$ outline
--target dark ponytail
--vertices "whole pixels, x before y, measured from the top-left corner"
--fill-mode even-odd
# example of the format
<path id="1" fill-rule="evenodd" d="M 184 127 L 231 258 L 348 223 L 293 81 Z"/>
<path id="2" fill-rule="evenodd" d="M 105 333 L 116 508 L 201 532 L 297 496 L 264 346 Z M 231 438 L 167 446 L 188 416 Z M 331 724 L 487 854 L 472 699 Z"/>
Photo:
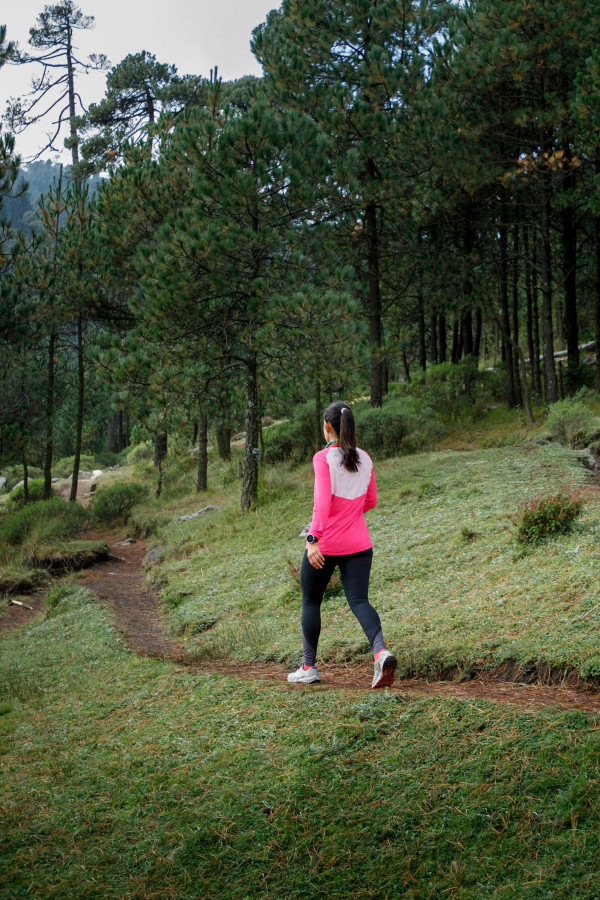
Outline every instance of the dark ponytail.
<path id="1" fill-rule="evenodd" d="M 336 401 L 328 406 L 324 414 L 324 420 L 330 424 L 339 437 L 339 443 L 342 456 L 342 464 L 349 472 L 357 472 L 360 460 L 356 447 L 355 430 L 355 421 L 351 407 L 342 401 Z"/>

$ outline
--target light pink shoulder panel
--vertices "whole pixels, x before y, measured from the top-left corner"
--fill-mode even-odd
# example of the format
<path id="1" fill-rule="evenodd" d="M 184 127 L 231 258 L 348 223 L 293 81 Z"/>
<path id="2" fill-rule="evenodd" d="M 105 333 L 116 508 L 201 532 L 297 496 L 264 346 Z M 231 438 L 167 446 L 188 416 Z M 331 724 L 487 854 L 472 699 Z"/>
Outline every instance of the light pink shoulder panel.
<path id="1" fill-rule="evenodd" d="M 357 472 L 349 472 L 342 464 L 342 454 L 339 448 L 332 447 L 327 456 L 331 480 L 332 495 L 347 499 L 355 499 L 367 493 L 373 467 L 372 461 L 366 452 L 361 449 L 357 448 L 360 459 L 360 464 Z"/>

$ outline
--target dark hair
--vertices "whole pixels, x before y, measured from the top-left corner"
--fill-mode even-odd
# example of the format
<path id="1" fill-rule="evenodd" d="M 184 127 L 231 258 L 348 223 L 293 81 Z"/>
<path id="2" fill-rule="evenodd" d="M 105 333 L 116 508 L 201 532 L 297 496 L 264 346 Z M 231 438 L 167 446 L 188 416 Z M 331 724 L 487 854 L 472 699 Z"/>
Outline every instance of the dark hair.
<path id="1" fill-rule="evenodd" d="M 357 472 L 360 460 L 356 447 L 354 415 L 350 406 L 342 401 L 336 401 L 328 406 L 324 413 L 324 421 L 329 423 L 338 435 L 340 448 L 342 455 L 342 464 L 348 471 Z"/>

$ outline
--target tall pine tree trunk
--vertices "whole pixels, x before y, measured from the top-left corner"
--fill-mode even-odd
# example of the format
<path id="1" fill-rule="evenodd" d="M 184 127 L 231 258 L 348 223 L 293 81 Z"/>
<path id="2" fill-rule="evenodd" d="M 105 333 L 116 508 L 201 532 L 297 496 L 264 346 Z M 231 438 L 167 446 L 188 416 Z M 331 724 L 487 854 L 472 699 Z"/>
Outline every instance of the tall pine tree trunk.
<path id="1" fill-rule="evenodd" d="M 570 394 L 576 391 L 580 385 L 580 367 L 577 310 L 577 280 L 576 276 L 577 254 L 577 238 L 574 206 L 575 172 L 573 165 L 571 147 L 566 145 L 563 160 L 563 169 L 565 173 L 565 187 L 568 192 L 567 202 L 562 211 L 563 274 L 564 280 L 564 299 L 565 329 L 568 357 L 566 375 L 567 389 Z"/>
<path id="2" fill-rule="evenodd" d="M 245 373 L 246 436 L 241 505 L 242 512 L 248 510 L 255 504 L 258 490 L 258 464 L 259 448 L 258 444 L 259 418 L 258 389 L 257 356 L 255 351 L 250 351 L 246 360 Z"/>
<path id="3" fill-rule="evenodd" d="M 417 301 L 418 334 L 419 338 L 419 363 L 422 370 L 425 371 L 427 366 L 426 352 L 425 323 L 424 304 L 422 291 L 419 290 Z"/>
<path id="4" fill-rule="evenodd" d="M 500 206 L 500 222 L 499 239 L 500 261 L 500 286 L 501 326 L 503 341 L 503 358 L 506 362 L 507 380 L 507 400 L 509 408 L 514 408 L 516 404 L 516 398 L 513 359 L 513 355 L 510 340 L 511 335 L 508 293 L 508 239 L 507 235 L 508 225 L 506 201 L 503 196 Z"/>
<path id="5" fill-rule="evenodd" d="M 52 490 L 51 484 L 52 474 L 53 448 L 54 391 L 55 377 L 55 361 L 56 339 L 56 328 L 53 326 L 50 333 L 48 352 L 48 366 L 46 400 L 46 435 L 44 469 L 44 484 L 43 499 L 50 499 Z"/>
<path id="6" fill-rule="evenodd" d="M 28 483 L 29 479 L 28 472 L 27 449 L 25 441 L 22 437 L 21 444 L 21 456 L 23 471 L 23 499 L 25 504 L 29 502 L 29 488 Z"/>
<path id="7" fill-rule="evenodd" d="M 70 495 L 69 500 L 75 502 L 77 497 L 78 477 L 81 456 L 84 410 L 84 379 L 85 375 L 84 364 L 83 337 L 83 325 L 81 313 L 77 320 L 77 344 L 78 378 L 77 415 L 75 449 Z"/>
<path id="8" fill-rule="evenodd" d="M 431 333 L 430 344 L 430 355 L 431 363 L 435 365 L 438 363 L 438 349 L 437 326 L 437 313 L 432 313 L 430 321 L 430 329 Z"/>
<path id="9" fill-rule="evenodd" d="M 208 486 L 207 478 L 208 464 L 208 423 L 207 416 L 200 407 L 198 421 L 198 459 L 197 482 L 196 486 L 197 492 L 206 491 Z"/>
<path id="10" fill-rule="evenodd" d="M 461 326 L 463 338 L 463 351 L 465 356 L 469 356 L 473 355 L 473 340 L 472 311 L 471 307 L 473 286 L 471 265 L 472 259 L 473 236 L 470 218 L 470 209 L 467 209 L 465 226 L 463 237 L 463 246 L 465 257 L 465 276 L 463 284 L 463 302 L 465 305 L 461 317 Z"/>
<path id="11" fill-rule="evenodd" d="M 515 402 L 520 408 L 523 404 L 518 351 L 519 343 L 519 312 L 518 305 L 519 295 L 518 291 L 519 285 L 519 232 L 518 225 L 515 221 L 513 228 L 513 257 L 512 290 L 513 299 L 512 310 L 512 331 L 514 342 L 512 348 L 514 372 L 515 394 Z"/>
<path id="12" fill-rule="evenodd" d="M 375 202 L 369 202 L 366 207 L 365 216 L 367 247 L 368 277 L 368 311 L 369 333 L 370 363 L 370 405 L 376 407 L 382 407 L 383 398 L 382 357 L 382 328 L 381 321 L 382 317 L 380 287 L 379 254 L 377 224 L 377 210 Z M 374 161 L 370 158 L 367 163 L 367 182 L 371 188 L 376 179 L 376 173 Z"/>
<path id="13" fill-rule="evenodd" d="M 321 448 L 323 441 L 323 415 L 321 393 L 321 382 L 318 377 L 315 381 L 314 399 L 315 403 L 314 416 L 315 440 L 314 445 L 316 452 Z"/>
<path id="14" fill-rule="evenodd" d="M 439 355 L 438 359 L 441 364 L 447 361 L 447 342 L 446 319 L 445 314 L 439 313 Z"/>
<path id="15" fill-rule="evenodd" d="M 481 307 L 477 305 L 475 312 L 475 331 L 473 345 L 473 355 L 478 360 L 480 356 L 481 352 L 482 326 L 482 314 Z"/>
<path id="16" fill-rule="evenodd" d="M 164 469 L 164 464 L 167 456 L 168 448 L 168 435 L 166 429 L 161 429 L 155 434 L 154 451 L 154 465 L 158 470 L 158 480 L 157 484 L 156 497 L 160 496 L 162 492 L 162 484 Z"/>
<path id="17" fill-rule="evenodd" d="M 547 166 L 543 166 L 541 176 L 541 207 L 540 211 L 541 227 L 541 280 L 542 302 L 542 339 L 545 396 L 547 405 L 557 402 L 558 398 L 558 385 L 554 361 L 554 343 L 552 313 L 552 270 L 551 247 L 551 173 Z M 549 154 L 550 143 L 543 128 L 542 150 Z"/>
<path id="18" fill-rule="evenodd" d="M 600 215 L 595 215 L 594 220 L 595 265 L 595 358 L 596 390 L 600 394 Z M 600 175 L 600 145 L 595 148 L 595 170 L 596 176 Z"/>

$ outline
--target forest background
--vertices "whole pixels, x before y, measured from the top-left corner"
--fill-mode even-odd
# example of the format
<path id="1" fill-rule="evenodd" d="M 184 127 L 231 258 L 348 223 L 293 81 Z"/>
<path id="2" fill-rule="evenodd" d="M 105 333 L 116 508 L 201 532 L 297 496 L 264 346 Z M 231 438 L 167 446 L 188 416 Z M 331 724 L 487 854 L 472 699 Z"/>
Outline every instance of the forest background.
<path id="1" fill-rule="evenodd" d="M 22 479 L 24 495 L 51 497 L 53 473 L 71 468 L 73 500 L 83 457 L 109 466 L 134 450 L 154 457 L 159 493 L 170 453 L 198 449 L 197 490 L 207 487 L 207 447 L 212 435 L 222 459 L 229 459 L 232 434 L 246 432 L 240 503 L 245 510 L 257 503 L 259 463 L 307 459 L 320 444 L 320 421 L 325 401 L 355 398 L 364 440 L 389 453 L 435 446 L 451 419 L 476 416 L 501 403 L 524 409 L 531 425 L 536 414 L 575 394 L 576 402 L 600 391 L 600 361 L 592 349 L 600 334 L 600 57 L 596 42 L 600 13 L 596 3 L 481 0 L 463 5 L 434 0 L 330 3 L 290 0 L 254 30 L 252 48 L 265 74 L 224 83 L 218 75 L 185 77 L 147 52 L 134 53 L 109 70 L 105 57 L 77 58 L 77 33 L 94 23 L 71 2 L 44 8 L 32 30 L 27 51 L 2 34 L 3 78 L 14 64 L 34 63 L 39 73 L 30 96 L 11 100 L 4 118 L 0 161 L 3 216 L 0 280 L 0 466 L 9 488 Z M 64 138 L 73 163 L 63 169 L 38 161 L 22 167 L 13 138 L 37 120 L 57 115 L 53 147 Z M 81 106 L 77 78 L 90 67 L 107 69 L 106 96 L 86 110 Z M 271 432 L 262 426 L 281 419 L 289 421 Z"/>

